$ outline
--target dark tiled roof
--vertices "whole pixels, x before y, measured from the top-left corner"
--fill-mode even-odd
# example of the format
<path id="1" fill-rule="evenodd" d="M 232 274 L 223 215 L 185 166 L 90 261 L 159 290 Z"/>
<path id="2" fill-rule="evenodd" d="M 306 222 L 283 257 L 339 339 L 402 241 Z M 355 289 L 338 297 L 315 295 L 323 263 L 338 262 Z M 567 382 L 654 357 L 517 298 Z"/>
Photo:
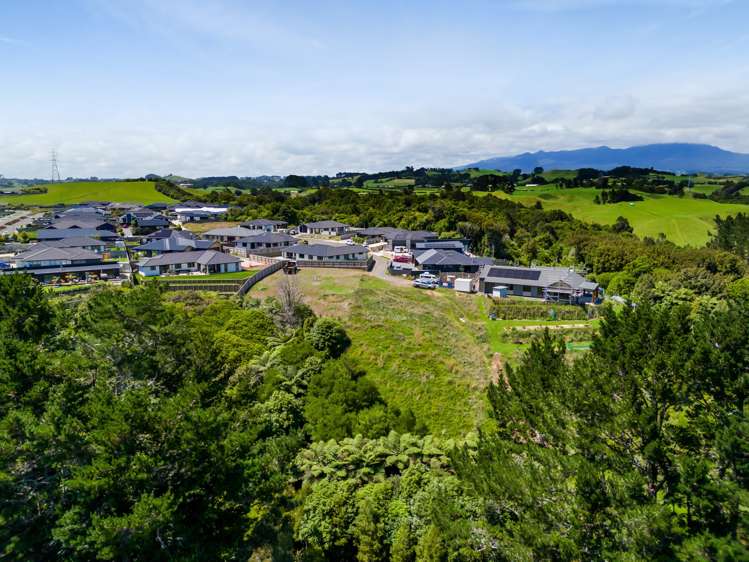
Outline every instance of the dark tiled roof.
<path id="1" fill-rule="evenodd" d="M 241 226 L 247 227 L 256 226 L 283 226 L 289 224 L 284 221 L 266 219 L 257 219 L 251 220 L 241 223 Z"/>
<path id="2" fill-rule="evenodd" d="M 182 252 L 190 250 L 200 250 L 209 249 L 213 246 L 214 242 L 209 240 L 196 240 L 188 238 L 184 238 L 179 236 L 171 236 L 173 237 L 154 239 L 150 240 L 146 243 L 133 248 L 137 251 L 175 252 Z"/>
<path id="3" fill-rule="evenodd" d="M 45 229 L 37 231 L 37 238 L 40 240 L 52 240 L 77 237 L 87 237 L 109 239 L 117 238 L 118 237 L 116 233 L 106 230 L 98 230 L 90 228 L 78 228 L 76 229 Z"/>
<path id="4" fill-rule="evenodd" d="M 334 228 L 348 227 L 349 225 L 336 221 L 332 220 L 326 220 L 320 221 L 307 223 L 303 224 L 308 228 L 313 229 L 317 228 L 321 229 Z"/>
<path id="5" fill-rule="evenodd" d="M 241 243 L 271 243 L 292 242 L 296 242 L 297 239 L 289 235 L 282 233 L 275 233 L 269 232 L 246 237 L 237 240 L 237 246 Z"/>
<path id="6" fill-rule="evenodd" d="M 53 260 L 92 260 L 101 261 L 101 256 L 94 252 L 80 248 L 56 248 L 48 246 L 45 244 L 36 244 L 35 246 L 15 257 L 16 262 L 48 261 Z"/>
<path id="7" fill-rule="evenodd" d="M 107 243 L 88 237 L 73 237 L 60 240 L 50 240 L 41 243 L 47 246 L 59 248 L 68 248 L 92 246 L 104 247 Z"/>
<path id="8" fill-rule="evenodd" d="M 167 253 L 144 260 L 141 264 L 142 267 L 151 266 L 173 265 L 194 262 L 204 265 L 210 265 L 234 263 L 241 263 L 239 258 L 220 252 L 212 250 L 203 250 L 201 251 L 195 251 Z"/>
<path id="9" fill-rule="evenodd" d="M 438 238 L 438 234 L 430 231 L 413 231 L 405 229 L 400 229 L 392 227 L 371 227 L 356 231 L 356 234 L 365 237 L 382 237 L 389 241 L 396 240 L 430 240 Z"/>
<path id="10" fill-rule="evenodd" d="M 282 250 L 286 253 L 304 254 L 306 256 L 313 256 L 328 257 L 340 255 L 363 253 L 367 254 L 368 250 L 366 247 L 358 245 L 340 245 L 318 244 L 297 244 Z"/>
<path id="11" fill-rule="evenodd" d="M 484 258 L 468 256 L 460 252 L 454 250 L 428 249 L 416 256 L 415 260 L 419 265 L 460 266 L 473 266 L 484 265 L 492 262 L 491 258 Z"/>

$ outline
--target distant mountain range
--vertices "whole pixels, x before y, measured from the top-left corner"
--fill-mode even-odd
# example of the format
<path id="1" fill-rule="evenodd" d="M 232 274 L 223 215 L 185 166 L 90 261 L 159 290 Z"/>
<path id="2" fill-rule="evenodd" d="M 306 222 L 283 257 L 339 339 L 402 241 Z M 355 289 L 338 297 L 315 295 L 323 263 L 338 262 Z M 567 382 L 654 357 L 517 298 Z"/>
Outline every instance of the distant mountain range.
<path id="1" fill-rule="evenodd" d="M 654 168 L 658 170 L 689 173 L 700 172 L 722 174 L 742 174 L 749 173 L 749 154 L 731 152 L 712 145 L 683 143 L 665 143 L 644 145 L 621 149 L 616 149 L 605 146 L 573 150 L 527 153 L 504 157 L 496 157 L 461 166 L 455 169 L 463 169 L 472 167 L 510 171 L 518 168 L 529 173 L 536 167 L 541 166 L 546 170 L 563 169 L 593 168 L 607 170 L 620 166 L 629 166 L 645 168 Z"/>

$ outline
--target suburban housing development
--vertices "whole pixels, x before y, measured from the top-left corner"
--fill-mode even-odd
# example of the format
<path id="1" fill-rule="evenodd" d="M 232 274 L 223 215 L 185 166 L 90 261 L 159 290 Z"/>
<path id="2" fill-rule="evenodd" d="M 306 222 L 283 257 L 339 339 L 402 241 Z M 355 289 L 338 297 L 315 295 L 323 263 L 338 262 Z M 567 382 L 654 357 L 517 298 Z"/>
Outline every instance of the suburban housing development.
<path id="1" fill-rule="evenodd" d="M 293 263 L 295 267 L 371 269 L 377 260 L 391 276 L 407 276 L 416 279 L 415 287 L 431 288 L 443 286 L 466 292 L 477 292 L 497 298 L 520 297 L 575 304 L 598 303 L 602 295 L 601 287 L 573 269 L 558 267 L 525 267 L 499 263 L 494 258 L 471 254 L 469 239 L 443 238 L 436 232 L 383 226 L 359 228 L 334 220 L 321 220 L 294 225 L 272 218 L 258 218 L 237 223 L 223 223 L 194 232 L 184 228 L 183 224 L 223 218 L 228 208 L 190 203 L 171 206 L 161 203 L 143 206 L 114 205 L 98 202 L 54 210 L 38 220 L 35 243 L 16 244 L 16 250 L 0 273 L 25 272 L 48 284 L 102 281 L 118 281 L 136 276 L 168 278 L 178 276 L 212 276 L 257 271 L 282 263 Z"/>

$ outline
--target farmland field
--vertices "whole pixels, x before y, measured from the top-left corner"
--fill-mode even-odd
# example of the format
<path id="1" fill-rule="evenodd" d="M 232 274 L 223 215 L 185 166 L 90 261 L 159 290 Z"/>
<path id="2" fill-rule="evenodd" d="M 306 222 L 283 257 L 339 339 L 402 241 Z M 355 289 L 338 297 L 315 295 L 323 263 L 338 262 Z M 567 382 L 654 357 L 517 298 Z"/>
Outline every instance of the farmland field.
<path id="1" fill-rule="evenodd" d="M 37 205 L 42 206 L 60 204 L 72 204 L 95 200 L 112 202 L 146 204 L 158 202 L 173 202 L 173 199 L 157 191 L 153 182 L 144 181 L 140 182 L 78 182 L 49 184 L 41 186 L 47 188 L 47 193 L 4 196 L 0 196 L 0 204 L 13 205 L 23 204 L 32 206 Z"/>
<path id="2" fill-rule="evenodd" d="M 749 206 L 738 204 L 725 204 L 703 199 L 695 199 L 688 194 L 683 197 L 643 193 L 639 193 L 645 200 L 631 203 L 624 202 L 613 204 L 598 205 L 593 202 L 594 196 L 600 191 L 593 188 L 582 188 L 562 189 L 550 185 L 534 187 L 521 187 L 509 196 L 499 191 L 493 194 L 529 205 L 540 201 L 545 209 L 560 209 L 586 222 L 605 224 L 613 224 L 620 215 L 627 218 L 638 236 L 658 237 L 659 233 L 664 233 L 668 239 L 679 245 L 702 246 L 708 241 L 710 232 L 714 225 L 713 219 L 717 215 L 725 216 L 749 211 Z"/>

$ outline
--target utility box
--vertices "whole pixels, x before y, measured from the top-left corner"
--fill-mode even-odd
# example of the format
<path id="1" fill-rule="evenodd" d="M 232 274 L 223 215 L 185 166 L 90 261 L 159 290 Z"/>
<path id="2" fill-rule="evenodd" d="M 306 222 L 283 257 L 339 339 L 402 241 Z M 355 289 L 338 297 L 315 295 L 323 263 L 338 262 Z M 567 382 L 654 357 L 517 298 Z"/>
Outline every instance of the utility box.
<path id="1" fill-rule="evenodd" d="M 507 298 L 508 296 L 508 287 L 506 286 L 494 286 L 492 292 L 492 296 L 496 298 Z"/>
<path id="2" fill-rule="evenodd" d="M 456 278 L 454 282 L 454 287 L 456 291 L 467 293 L 471 293 L 475 291 L 473 291 L 473 280 L 469 278 Z"/>

